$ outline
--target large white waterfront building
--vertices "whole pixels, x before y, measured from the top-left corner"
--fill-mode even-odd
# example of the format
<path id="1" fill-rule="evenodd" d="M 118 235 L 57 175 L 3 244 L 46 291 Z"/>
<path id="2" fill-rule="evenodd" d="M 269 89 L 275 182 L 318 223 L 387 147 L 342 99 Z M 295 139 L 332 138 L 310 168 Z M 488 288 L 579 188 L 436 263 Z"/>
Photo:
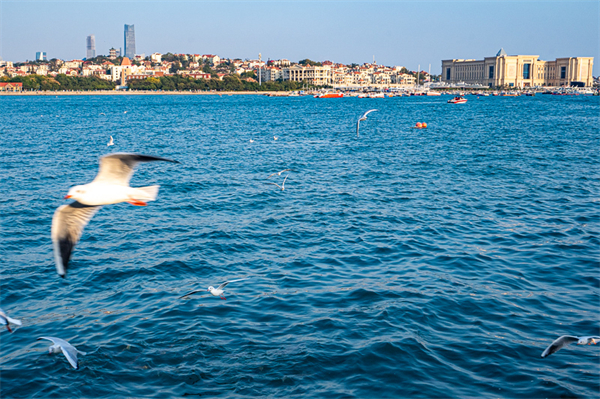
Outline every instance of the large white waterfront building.
<path id="1" fill-rule="evenodd" d="M 487 57 L 483 60 L 467 59 L 459 59 L 443 60 L 441 80 L 446 83 L 456 83 L 479 84 L 490 87 L 515 87 L 519 88 L 541 86 L 584 86 L 589 87 L 593 85 L 592 69 L 593 65 L 593 57 L 576 57 L 558 58 L 554 61 L 544 61 L 539 59 L 539 55 L 514 55 L 510 56 L 502 49 L 493 57 Z"/>

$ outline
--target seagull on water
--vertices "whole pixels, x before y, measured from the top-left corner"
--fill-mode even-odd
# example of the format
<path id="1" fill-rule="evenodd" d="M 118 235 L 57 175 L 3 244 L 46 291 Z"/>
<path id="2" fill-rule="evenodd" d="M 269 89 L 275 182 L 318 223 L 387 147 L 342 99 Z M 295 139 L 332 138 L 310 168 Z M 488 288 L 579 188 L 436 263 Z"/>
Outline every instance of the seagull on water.
<path id="1" fill-rule="evenodd" d="M 359 137 L 359 125 L 361 121 L 365 121 L 367 119 L 367 115 L 372 112 L 375 111 L 379 111 L 376 109 L 372 109 L 368 111 L 362 116 L 362 117 L 358 119 L 356 127 L 357 137 Z"/>
<path id="2" fill-rule="evenodd" d="M 279 137 L 275 136 L 273 137 L 275 141 L 279 139 L 277 138 Z"/>
<path id="3" fill-rule="evenodd" d="M 600 337 L 596 336 L 580 337 L 565 335 L 558 338 L 547 347 L 542 354 L 541 357 L 544 358 L 573 343 L 577 343 L 577 345 L 589 345 L 593 344 L 596 345 L 597 341 L 600 341 Z"/>
<path id="4" fill-rule="evenodd" d="M 253 143 L 255 141 L 252 139 L 250 139 L 250 143 Z"/>
<path id="5" fill-rule="evenodd" d="M 22 324 L 20 320 L 13 319 L 10 317 L 0 308 L 0 324 L 5 325 L 7 329 L 11 334 L 13 332 L 12 331 L 10 327 L 10 324 L 22 325 Z"/>
<path id="6" fill-rule="evenodd" d="M 75 186 L 70 189 L 65 199 L 72 198 L 76 201 L 59 207 L 53 216 L 51 234 L 54 250 L 55 261 L 58 274 L 64 279 L 72 252 L 82 234 L 84 228 L 101 206 L 125 202 L 138 206 L 146 206 L 147 202 L 155 200 L 160 186 L 152 186 L 135 188 L 128 185 L 133 174 L 135 166 L 140 162 L 163 161 L 180 163 L 171 159 L 137 154 L 116 153 L 100 158 L 100 168 L 96 177 L 91 183 Z"/>
<path id="7" fill-rule="evenodd" d="M 98 115 L 106 115 L 104 114 L 106 113 L 102 112 Z"/>
<path id="8" fill-rule="evenodd" d="M 230 283 L 235 282 L 246 280 L 247 279 L 239 279 L 235 280 L 227 281 L 219 285 L 216 289 L 210 285 L 207 290 L 208 291 L 214 296 L 218 296 L 222 299 L 224 300 L 226 299 L 223 294 L 224 294 L 224 287 Z M 184 298 L 198 292 L 202 292 L 204 290 L 196 290 L 178 298 L 180 299 Z"/>
<path id="9" fill-rule="evenodd" d="M 114 141 L 112 136 L 110 136 L 110 140 L 107 145 L 107 146 L 111 146 L 114 145 Z"/>
<path id="10" fill-rule="evenodd" d="M 284 180 L 281 186 L 276 183 L 272 182 L 268 182 L 265 184 L 270 184 L 275 185 L 281 189 L 281 191 L 284 191 L 284 187 L 285 181 L 286 181 L 288 176 L 290 175 L 288 173 L 284 179 Z"/>
<path id="11" fill-rule="evenodd" d="M 36 340 L 45 339 L 52 341 L 55 344 L 49 347 L 49 353 L 58 353 L 62 351 L 65 356 L 74 369 L 78 369 L 78 361 L 77 357 L 78 353 L 82 355 L 86 355 L 86 353 L 78 350 L 72 345 L 68 342 L 62 339 L 54 337 L 41 337 Z"/>
<path id="12" fill-rule="evenodd" d="M 267 178 L 268 179 L 273 176 L 275 175 L 279 175 L 279 176 L 284 172 L 288 171 L 292 171 L 292 169 L 284 169 L 284 170 L 270 174 Z"/>

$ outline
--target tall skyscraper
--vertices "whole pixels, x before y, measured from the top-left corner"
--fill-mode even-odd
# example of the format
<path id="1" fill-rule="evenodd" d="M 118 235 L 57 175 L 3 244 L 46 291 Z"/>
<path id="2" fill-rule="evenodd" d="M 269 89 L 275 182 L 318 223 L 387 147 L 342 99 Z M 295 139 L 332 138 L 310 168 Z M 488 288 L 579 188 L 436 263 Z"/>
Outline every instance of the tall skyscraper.
<path id="1" fill-rule="evenodd" d="M 86 59 L 91 59 L 96 57 L 95 42 L 95 35 L 89 35 L 87 38 L 87 48 Z"/>
<path id="2" fill-rule="evenodd" d="M 125 25 L 124 32 L 124 42 L 125 52 L 124 56 L 133 59 L 136 53 L 135 44 L 135 38 L 134 25 Z"/>
<path id="3" fill-rule="evenodd" d="M 47 57 L 46 52 L 36 52 L 36 58 L 35 56 L 36 61 L 47 61 Z"/>

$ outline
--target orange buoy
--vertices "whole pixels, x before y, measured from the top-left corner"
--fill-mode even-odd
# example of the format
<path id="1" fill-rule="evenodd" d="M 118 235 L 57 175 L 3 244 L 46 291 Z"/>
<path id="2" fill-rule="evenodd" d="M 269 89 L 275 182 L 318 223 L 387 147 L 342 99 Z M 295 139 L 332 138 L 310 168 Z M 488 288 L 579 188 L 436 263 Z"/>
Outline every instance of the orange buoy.
<path id="1" fill-rule="evenodd" d="M 417 122 L 416 125 L 417 128 L 421 128 L 422 126 L 421 122 Z"/>
<path id="2" fill-rule="evenodd" d="M 422 125 L 423 128 L 427 128 L 427 123 L 423 122 Z"/>

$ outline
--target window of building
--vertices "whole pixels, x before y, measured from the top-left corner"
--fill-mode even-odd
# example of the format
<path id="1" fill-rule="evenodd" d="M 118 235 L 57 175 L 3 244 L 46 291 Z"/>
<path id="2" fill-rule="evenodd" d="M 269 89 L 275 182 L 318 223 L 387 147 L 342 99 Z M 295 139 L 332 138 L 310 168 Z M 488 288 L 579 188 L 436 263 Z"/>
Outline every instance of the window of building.
<path id="1" fill-rule="evenodd" d="M 448 68 L 446 70 L 446 80 L 450 80 L 450 76 L 451 70 L 452 69 Z"/>
<path id="2" fill-rule="evenodd" d="M 561 67 L 560 77 L 561 79 L 565 79 L 566 77 L 566 67 L 564 66 Z"/>
<path id="3" fill-rule="evenodd" d="M 530 79 L 530 70 L 531 64 L 527 63 L 525 64 L 523 64 L 523 79 Z"/>
<path id="4" fill-rule="evenodd" d="M 493 79 L 494 77 L 494 67 L 495 66 L 491 65 L 489 67 L 489 79 Z"/>

